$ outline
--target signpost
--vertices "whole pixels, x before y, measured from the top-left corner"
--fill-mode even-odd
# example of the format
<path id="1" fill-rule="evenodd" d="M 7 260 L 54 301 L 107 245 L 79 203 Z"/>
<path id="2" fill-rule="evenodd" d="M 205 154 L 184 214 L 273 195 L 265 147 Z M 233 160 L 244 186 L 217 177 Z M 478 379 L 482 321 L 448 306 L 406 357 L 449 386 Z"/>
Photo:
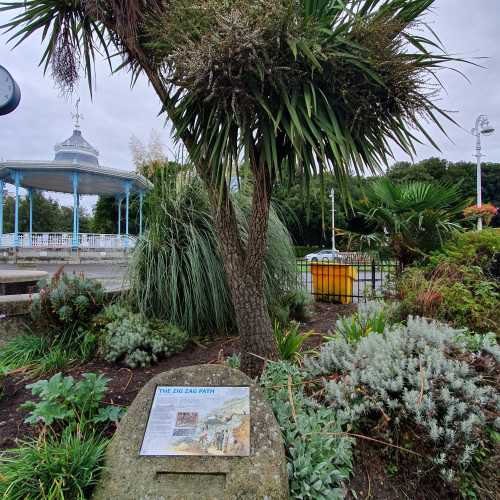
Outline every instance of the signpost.
<path id="1" fill-rule="evenodd" d="M 250 452 L 250 398 L 249 387 L 187 387 L 157 386 L 140 452 L 140 456 L 178 456 L 183 455 L 248 456 Z"/>

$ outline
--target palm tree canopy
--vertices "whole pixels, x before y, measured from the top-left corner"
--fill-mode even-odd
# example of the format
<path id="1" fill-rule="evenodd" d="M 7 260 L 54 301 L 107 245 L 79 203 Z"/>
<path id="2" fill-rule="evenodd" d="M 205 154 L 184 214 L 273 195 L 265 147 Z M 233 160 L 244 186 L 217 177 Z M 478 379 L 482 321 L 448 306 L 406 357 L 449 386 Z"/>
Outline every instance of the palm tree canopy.
<path id="1" fill-rule="evenodd" d="M 459 185 L 450 185 L 425 182 L 412 182 L 398 185 L 385 178 L 374 182 L 368 191 L 366 197 L 360 204 L 360 213 L 371 223 L 375 225 L 375 233 L 370 238 L 378 244 L 385 243 L 392 247 L 393 253 L 405 263 L 440 247 L 451 234 L 462 229 L 461 223 L 464 219 L 462 210 L 469 204 L 469 199 L 463 199 L 459 189 Z"/>
<path id="2" fill-rule="evenodd" d="M 438 40 L 424 37 L 417 27 L 435 0 L 28 0 L 3 2 L 2 10 L 23 9 L 5 28 L 13 31 L 13 39 L 20 42 L 40 29 L 47 43 L 42 61 L 65 88 L 73 88 L 81 68 L 92 83 L 92 63 L 97 51 L 103 51 L 109 60 L 111 46 L 124 56 L 124 65 L 137 77 L 146 62 L 166 90 L 163 101 L 178 137 L 190 143 L 189 153 L 194 161 L 203 161 L 217 181 L 231 172 L 243 153 L 258 168 L 268 168 L 272 178 L 302 170 L 307 178 L 330 167 L 341 179 L 351 172 L 373 171 L 391 155 L 391 141 L 411 155 L 417 140 L 414 131 L 420 129 L 433 145 L 420 120 L 426 119 L 439 124 L 438 115 L 443 113 L 433 102 L 437 84 L 432 79 L 439 68 L 454 60 L 441 49 Z"/>

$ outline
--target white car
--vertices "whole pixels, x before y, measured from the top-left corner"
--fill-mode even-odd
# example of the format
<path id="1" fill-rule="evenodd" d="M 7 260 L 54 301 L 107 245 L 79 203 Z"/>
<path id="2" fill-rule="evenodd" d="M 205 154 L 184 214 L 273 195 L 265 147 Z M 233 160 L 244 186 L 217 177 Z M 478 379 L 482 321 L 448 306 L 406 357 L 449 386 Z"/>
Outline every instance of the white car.
<path id="1" fill-rule="evenodd" d="M 315 260 L 320 261 L 329 260 L 327 261 L 334 260 L 339 260 L 344 258 L 340 251 L 333 251 L 330 249 L 324 249 L 322 250 L 308 254 L 303 258 L 306 260 L 311 261 Z"/>

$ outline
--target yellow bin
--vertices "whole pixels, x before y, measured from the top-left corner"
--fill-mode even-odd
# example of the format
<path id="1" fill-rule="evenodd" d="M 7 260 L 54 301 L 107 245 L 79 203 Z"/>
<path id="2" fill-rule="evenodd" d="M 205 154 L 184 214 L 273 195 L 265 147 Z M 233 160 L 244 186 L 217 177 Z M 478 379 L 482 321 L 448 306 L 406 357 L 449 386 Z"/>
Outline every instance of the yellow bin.
<path id="1" fill-rule="evenodd" d="M 311 268 L 312 278 L 314 291 L 318 300 L 325 300 L 332 299 L 340 301 L 343 305 L 352 303 L 352 299 L 353 283 L 357 278 L 358 273 L 354 267 L 347 264 L 321 262 L 311 262 Z"/>

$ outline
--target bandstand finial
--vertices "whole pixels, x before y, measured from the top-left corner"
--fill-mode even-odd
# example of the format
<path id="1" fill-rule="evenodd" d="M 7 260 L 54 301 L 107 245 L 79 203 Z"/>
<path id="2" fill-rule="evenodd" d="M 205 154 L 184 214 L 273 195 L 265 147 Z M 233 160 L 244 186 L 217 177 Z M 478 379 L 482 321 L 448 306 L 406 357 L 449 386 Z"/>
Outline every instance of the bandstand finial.
<path id="1" fill-rule="evenodd" d="M 84 117 L 79 111 L 79 107 L 80 99 L 79 97 L 76 102 L 75 109 L 76 107 L 76 113 L 72 113 L 71 115 L 74 120 L 75 120 L 74 125 L 75 129 L 78 130 L 80 129 L 80 120 L 85 118 Z"/>

